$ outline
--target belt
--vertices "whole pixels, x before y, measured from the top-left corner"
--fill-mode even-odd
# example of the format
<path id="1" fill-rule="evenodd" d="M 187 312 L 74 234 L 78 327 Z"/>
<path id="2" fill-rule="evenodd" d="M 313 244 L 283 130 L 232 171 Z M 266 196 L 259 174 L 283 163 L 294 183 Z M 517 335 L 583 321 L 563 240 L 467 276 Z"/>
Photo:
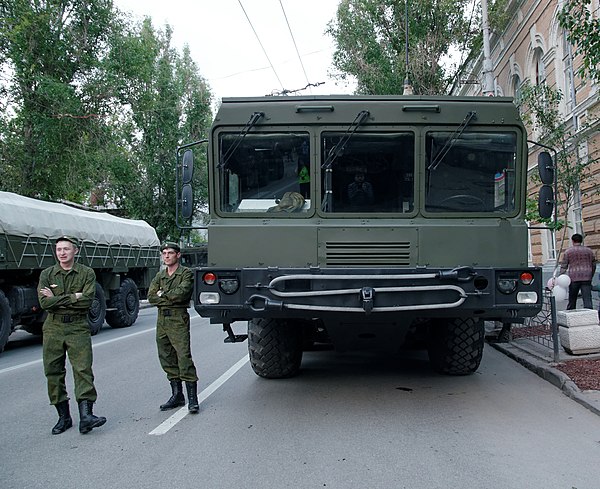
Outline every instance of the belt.
<path id="1" fill-rule="evenodd" d="M 85 315 L 64 315 L 53 313 L 52 312 L 51 316 L 53 320 L 58 320 L 59 322 L 66 323 L 71 323 L 80 320 L 86 319 L 88 317 Z"/>
<path id="2" fill-rule="evenodd" d="M 186 310 L 187 309 L 181 308 L 174 308 L 176 309 L 170 308 L 172 309 L 166 308 L 159 308 L 159 313 L 163 315 L 164 317 L 168 317 L 172 316 L 177 313 L 181 314 L 182 312 Z"/>

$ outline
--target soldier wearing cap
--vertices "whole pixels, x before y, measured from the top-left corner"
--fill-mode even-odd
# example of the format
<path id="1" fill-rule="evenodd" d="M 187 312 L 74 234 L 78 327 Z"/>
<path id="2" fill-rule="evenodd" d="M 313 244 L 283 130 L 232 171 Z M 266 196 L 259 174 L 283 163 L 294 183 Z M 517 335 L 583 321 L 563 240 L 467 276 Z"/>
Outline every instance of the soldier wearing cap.
<path id="1" fill-rule="evenodd" d="M 158 313 L 156 333 L 156 339 L 160 364 L 165 372 L 170 383 L 172 394 L 165 404 L 160 405 L 160 409 L 164 411 L 185 405 L 182 382 L 185 382 L 188 396 L 188 411 L 195 414 L 200 410 L 197 395 L 197 372 L 191 355 L 190 338 L 190 319 L 188 309 L 193 290 L 193 272 L 188 268 L 180 265 L 179 261 L 181 256 L 180 247 L 176 243 L 166 242 L 161 247 L 161 251 L 163 262 L 166 268 L 158 272 L 151 284 L 148 293 L 148 301 L 158 307 Z"/>
<path id="2" fill-rule="evenodd" d="M 62 236 L 56 240 L 55 247 L 58 263 L 41 272 L 38 289 L 38 296 L 41 307 L 48 313 L 43 325 L 43 361 L 50 401 L 56 408 L 60 418 L 52 430 L 52 434 L 59 434 L 72 427 L 72 419 L 70 415 L 69 400 L 65 382 L 66 370 L 65 366 L 67 352 L 72 366 L 75 389 L 75 397 L 79 407 L 80 418 L 79 431 L 84 434 L 106 423 L 106 418 L 93 416 L 92 407 L 97 398 L 92 367 L 93 360 L 90 331 L 87 322 L 87 314 L 95 295 L 95 273 L 91 268 L 75 262 L 75 257 L 78 251 L 78 242 L 74 237 Z"/>

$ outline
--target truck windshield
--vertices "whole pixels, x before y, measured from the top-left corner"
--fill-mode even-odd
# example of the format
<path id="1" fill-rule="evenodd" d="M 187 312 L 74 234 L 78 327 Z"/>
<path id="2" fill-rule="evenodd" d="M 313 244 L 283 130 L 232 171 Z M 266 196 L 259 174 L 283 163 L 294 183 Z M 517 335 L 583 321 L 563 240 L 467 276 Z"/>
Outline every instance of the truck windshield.
<path id="1" fill-rule="evenodd" d="M 516 133 L 466 132 L 456 137 L 452 132 L 429 132 L 426 136 L 426 180 L 425 211 L 434 213 L 464 212 L 471 213 L 491 212 L 496 213 L 507 213 L 515 210 L 515 191 Z"/>
<path id="2" fill-rule="evenodd" d="M 243 140 L 239 141 L 238 133 L 222 133 L 219 138 L 219 155 L 228 154 L 227 166 L 219 173 L 220 201 L 220 211 L 241 213 L 248 212 L 279 212 L 283 214 L 296 214 L 308 211 L 312 202 L 309 195 L 310 181 L 309 134 L 300 132 L 248 133 Z"/>
<path id="3" fill-rule="evenodd" d="M 333 194 L 328 198 L 323 193 L 322 200 L 329 203 L 323 210 L 327 212 L 399 213 L 412 211 L 414 204 L 414 145 L 415 138 L 413 133 L 356 133 L 340 150 L 330 169 L 322 173 L 322 193 L 329 191 Z M 343 133 L 324 133 L 322 137 L 322 159 L 325 160 L 330 152 L 344 135 Z"/>

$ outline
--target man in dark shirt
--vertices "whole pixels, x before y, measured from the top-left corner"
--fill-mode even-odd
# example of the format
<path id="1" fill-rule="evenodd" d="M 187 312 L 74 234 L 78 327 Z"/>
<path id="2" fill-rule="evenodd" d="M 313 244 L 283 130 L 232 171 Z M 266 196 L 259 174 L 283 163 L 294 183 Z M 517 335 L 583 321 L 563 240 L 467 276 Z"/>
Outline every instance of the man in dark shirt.
<path id="1" fill-rule="evenodd" d="M 59 420 L 52 430 L 52 434 L 60 434 L 72 426 L 65 380 L 66 370 L 65 365 L 67 352 L 73 371 L 76 400 L 79 406 L 80 420 L 79 431 L 86 434 L 94 428 L 102 426 L 106 422 L 106 418 L 93 416 L 92 407 L 97 398 L 92 367 L 93 360 L 90 331 L 87 322 L 87 314 L 95 295 L 96 275 L 91 268 L 75 262 L 75 256 L 78 251 L 77 239 L 65 236 L 56 240 L 56 248 L 57 264 L 42 271 L 38 288 L 38 296 L 41 307 L 48 312 L 43 328 L 43 360 L 50 401 L 56 408 L 59 415 Z"/>
<path id="2" fill-rule="evenodd" d="M 190 269 L 179 265 L 181 255 L 180 248 L 176 243 L 165 243 L 161 248 L 162 258 L 166 268 L 158 272 L 151 284 L 148 293 L 148 301 L 158 307 L 158 312 L 156 336 L 159 360 L 171 385 L 172 394 L 168 401 L 159 407 L 163 411 L 185 405 L 185 401 L 181 383 L 185 380 L 188 397 L 188 411 L 196 414 L 199 410 L 199 405 L 197 397 L 197 372 L 191 355 L 190 338 L 190 318 L 187 310 L 193 291 L 193 274 Z"/>
<path id="3" fill-rule="evenodd" d="M 569 287 L 568 310 L 576 309 L 576 303 L 579 292 L 581 290 L 584 308 L 592 309 L 591 283 L 596 267 L 596 258 L 593 251 L 589 248 L 583 245 L 583 236 L 577 233 L 572 235 L 572 247 L 565 251 L 561 265 L 561 274 L 566 272 L 571 280 Z"/>

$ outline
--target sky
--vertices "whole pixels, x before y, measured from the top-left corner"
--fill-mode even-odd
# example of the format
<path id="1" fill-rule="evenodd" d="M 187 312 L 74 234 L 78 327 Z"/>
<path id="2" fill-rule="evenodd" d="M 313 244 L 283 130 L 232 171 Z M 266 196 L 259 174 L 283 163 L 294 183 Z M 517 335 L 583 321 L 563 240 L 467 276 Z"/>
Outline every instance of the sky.
<path id="1" fill-rule="evenodd" d="M 299 90 L 310 84 L 325 83 L 297 93 L 307 95 L 352 93 L 353 86 L 337 82 L 330 76 L 332 55 L 334 50 L 332 38 L 325 34 L 328 22 L 334 18 L 339 0 L 113 0 L 119 10 L 131 13 L 140 20 L 145 16 L 151 17 L 155 27 L 161 28 L 168 23 L 173 29 L 173 44 L 180 49 L 187 44 L 201 74 L 209 84 L 216 101 L 224 97 L 272 95 L 283 90 Z"/>

